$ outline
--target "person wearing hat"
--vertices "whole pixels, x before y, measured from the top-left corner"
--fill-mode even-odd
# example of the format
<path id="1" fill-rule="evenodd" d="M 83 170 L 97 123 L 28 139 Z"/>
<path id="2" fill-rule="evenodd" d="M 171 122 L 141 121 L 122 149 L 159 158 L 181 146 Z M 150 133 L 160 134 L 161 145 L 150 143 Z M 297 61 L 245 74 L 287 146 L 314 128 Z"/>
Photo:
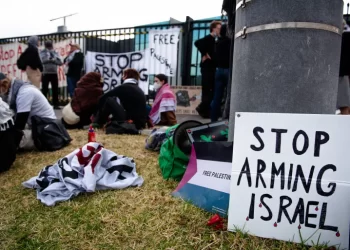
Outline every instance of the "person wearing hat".
<path id="1" fill-rule="evenodd" d="M 80 49 L 80 46 L 77 44 L 70 44 L 70 49 L 71 47 L 69 54 L 64 60 L 64 61 L 66 68 L 67 82 L 68 88 L 68 92 L 71 98 L 73 97 L 75 88 L 76 88 L 77 82 L 79 81 L 82 74 L 82 70 L 84 65 L 84 56 Z"/>
<path id="2" fill-rule="evenodd" d="M 25 83 L 20 80 L 6 76 L 2 73 L 0 73 L 0 97 L 8 103 L 10 104 L 10 108 L 14 111 L 15 122 L 14 126 L 17 131 L 22 131 L 20 136 L 16 137 L 16 144 L 19 148 L 27 150 L 31 150 L 35 148 L 33 139 L 32 138 L 32 133 L 30 129 L 31 123 L 31 117 L 36 116 L 43 118 L 56 119 L 56 116 L 53 109 L 47 100 L 38 88 L 29 83 Z M 28 125 L 28 129 L 26 129 L 26 125 Z"/>
<path id="3" fill-rule="evenodd" d="M 39 50 L 38 48 L 39 44 L 39 40 L 38 36 L 33 36 L 28 39 L 28 47 L 21 55 L 17 61 L 17 67 L 21 70 L 26 72 L 28 79 L 32 84 L 38 88 L 40 88 L 41 78 L 41 72 L 43 71 L 43 67 L 40 56 L 39 55 Z"/>
<path id="4" fill-rule="evenodd" d="M 52 91 L 52 103 L 54 107 L 54 109 L 59 109 L 58 90 L 58 66 L 60 66 L 63 64 L 58 54 L 54 51 L 52 42 L 50 41 L 46 41 L 45 44 L 45 49 L 40 52 L 40 56 L 43 64 L 42 89 L 42 92 L 45 97 L 47 97 L 49 83 L 51 83 Z"/>

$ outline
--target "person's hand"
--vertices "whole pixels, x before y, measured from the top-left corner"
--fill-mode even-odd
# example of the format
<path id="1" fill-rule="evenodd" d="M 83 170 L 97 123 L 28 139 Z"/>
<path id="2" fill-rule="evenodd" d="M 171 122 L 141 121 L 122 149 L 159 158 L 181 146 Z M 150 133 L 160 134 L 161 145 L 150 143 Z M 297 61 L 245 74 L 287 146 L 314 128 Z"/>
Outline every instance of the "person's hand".
<path id="1" fill-rule="evenodd" d="M 211 60 L 211 57 L 207 54 L 203 56 L 202 59 L 202 63 L 206 61 L 207 59 Z"/>

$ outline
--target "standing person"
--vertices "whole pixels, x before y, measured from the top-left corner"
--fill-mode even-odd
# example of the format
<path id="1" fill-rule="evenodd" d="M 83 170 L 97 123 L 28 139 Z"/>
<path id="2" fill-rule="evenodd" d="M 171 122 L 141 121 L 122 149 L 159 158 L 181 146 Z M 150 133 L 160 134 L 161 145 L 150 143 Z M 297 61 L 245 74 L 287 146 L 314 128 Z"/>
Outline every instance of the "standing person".
<path id="1" fill-rule="evenodd" d="M 221 105 L 225 90 L 228 84 L 229 78 L 230 55 L 231 39 L 227 35 L 227 26 L 223 25 L 221 29 L 220 36 L 216 46 L 216 50 L 215 57 L 217 65 L 217 68 L 215 76 L 215 80 L 214 97 L 211 106 L 211 122 L 217 122 L 221 114 Z"/>
<path id="2" fill-rule="evenodd" d="M 39 51 L 38 46 L 39 48 L 40 42 L 38 36 L 33 36 L 28 39 L 28 47 L 21 55 L 17 61 L 17 67 L 21 70 L 26 72 L 29 82 L 30 82 L 35 86 L 40 89 L 41 77 L 41 73 L 43 70 L 43 65 L 40 58 Z"/>
<path id="3" fill-rule="evenodd" d="M 49 83 L 51 83 L 52 91 L 52 103 L 54 107 L 54 109 L 59 109 L 58 90 L 58 66 L 62 66 L 62 62 L 58 54 L 54 51 L 52 42 L 51 41 L 47 41 L 46 43 L 45 41 L 45 50 L 41 51 L 40 55 L 43 65 L 42 89 L 42 92 L 45 97 L 47 97 L 49 87 Z"/>
<path id="4" fill-rule="evenodd" d="M 168 79 L 166 75 L 162 74 L 155 75 L 154 87 L 157 92 L 149 117 L 154 125 L 172 126 L 177 124 L 177 121 L 175 113 L 176 109 L 176 99 L 174 94 L 171 89 L 170 85 L 168 83 Z"/>
<path id="5" fill-rule="evenodd" d="M 220 34 L 221 25 L 222 25 L 221 21 L 213 21 L 210 26 L 210 34 L 201 39 L 197 40 L 195 43 L 195 45 L 200 52 L 202 57 L 200 67 L 201 65 L 202 85 L 202 100 L 200 104 L 196 109 L 200 116 L 204 118 L 209 118 L 210 114 L 210 107 L 213 96 L 213 91 L 214 87 L 215 79 L 216 64 L 214 59 L 215 45 L 216 39 Z"/>
<path id="6" fill-rule="evenodd" d="M 80 46 L 77 44 L 70 44 L 70 50 L 69 54 L 64 60 L 66 67 L 67 82 L 68 88 L 68 92 L 71 98 L 73 97 L 75 88 L 76 88 L 77 83 L 80 79 L 82 72 L 82 71 L 84 64 L 84 56 L 80 49 Z"/>
<path id="7" fill-rule="evenodd" d="M 131 120 L 135 125 L 137 129 L 141 129 L 145 128 L 147 120 L 146 98 L 143 91 L 138 85 L 138 81 L 140 80 L 140 76 L 138 71 L 134 69 L 125 69 L 123 72 L 123 78 L 122 76 L 123 83 L 112 90 L 103 95 L 99 101 L 97 114 L 94 119 L 93 127 L 100 127 L 106 124 L 109 116 L 111 115 L 113 116 L 112 120 L 119 122 L 123 122 Z"/>

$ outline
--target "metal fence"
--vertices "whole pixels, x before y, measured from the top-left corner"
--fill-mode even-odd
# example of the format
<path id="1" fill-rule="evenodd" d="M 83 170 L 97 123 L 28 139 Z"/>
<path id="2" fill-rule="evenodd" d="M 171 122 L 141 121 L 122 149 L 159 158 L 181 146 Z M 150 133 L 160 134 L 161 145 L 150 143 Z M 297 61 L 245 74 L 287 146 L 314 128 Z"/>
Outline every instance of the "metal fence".
<path id="1" fill-rule="evenodd" d="M 200 54 L 194 46 L 194 42 L 208 34 L 210 23 L 214 20 L 196 21 L 187 16 L 186 22 L 173 24 L 152 25 L 122 28 L 99 30 L 72 32 L 47 34 L 43 35 L 39 35 L 40 41 L 52 40 L 50 41 L 57 42 L 68 39 L 72 39 L 79 44 L 83 44 L 82 49 L 85 54 L 87 51 L 107 53 L 121 53 L 142 50 L 148 47 L 148 34 L 151 29 L 166 29 L 174 27 L 181 27 L 181 33 L 178 52 L 177 76 L 170 79 L 170 84 L 174 86 L 183 85 L 201 85 L 200 70 L 199 66 L 201 58 Z M 0 39 L 0 45 L 17 42 L 26 43 L 29 37 L 27 36 Z M 153 76 L 149 76 L 150 83 L 153 83 Z"/>

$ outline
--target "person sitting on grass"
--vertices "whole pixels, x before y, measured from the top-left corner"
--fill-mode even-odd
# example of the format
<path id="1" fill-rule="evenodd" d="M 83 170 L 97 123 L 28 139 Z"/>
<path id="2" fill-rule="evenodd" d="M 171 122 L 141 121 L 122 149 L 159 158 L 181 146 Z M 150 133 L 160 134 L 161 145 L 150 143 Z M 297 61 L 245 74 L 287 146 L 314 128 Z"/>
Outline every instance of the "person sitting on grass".
<path id="1" fill-rule="evenodd" d="M 0 173 L 8 171 L 14 162 L 16 158 L 17 147 L 15 142 L 16 134 L 17 134 L 15 128 L 14 129 L 13 113 L 10 109 L 7 103 L 3 101 L 0 96 L 0 150 L 1 154 L 0 159 L 1 163 L 0 164 Z"/>
<path id="2" fill-rule="evenodd" d="M 157 92 L 152 108 L 150 112 L 149 116 L 154 126 L 155 125 L 172 126 L 178 123 L 175 115 L 176 107 L 176 99 L 174 94 L 168 82 L 168 77 L 163 74 L 159 74 L 155 76 L 154 87 Z"/>
<path id="3" fill-rule="evenodd" d="M 6 99 L 9 104 L 10 102 L 10 108 L 14 110 L 15 114 L 15 127 L 18 131 L 22 131 L 16 140 L 16 145 L 21 149 L 27 150 L 31 150 L 35 149 L 34 142 L 32 138 L 32 131 L 30 130 L 31 124 L 31 117 L 36 116 L 43 118 L 56 119 L 56 116 L 52 107 L 46 98 L 37 87 L 27 83 L 24 83 L 20 81 L 0 73 L 0 95 Z M 26 125 L 28 125 L 28 129 L 26 129 Z"/>
<path id="4" fill-rule="evenodd" d="M 100 98 L 98 106 L 98 110 L 94 118 L 93 126 L 98 128 L 106 124 L 109 116 L 112 115 L 112 120 L 114 121 L 121 122 L 132 121 L 132 122 L 138 130 L 145 128 L 147 120 L 146 98 L 142 89 L 138 86 L 138 82 L 140 78 L 139 72 L 134 69 L 124 69 L 122 79 L 123 83 L 105 94 Z"/>
<path id="5" fill-rule="evenodd" d="M 80 79 L 74 92 L 73 98 L 69 104 L 65 106 L 62 112 L 63 117 L 62 121 L 66 128 L 71 129 L 81 129 L 85 126 L 91 123 L 90 117 L 96 112 L 98 103 L 103 94 L 103 80 L 100 74 L 95 72 L 90 72 L 84 76 Z"/>

